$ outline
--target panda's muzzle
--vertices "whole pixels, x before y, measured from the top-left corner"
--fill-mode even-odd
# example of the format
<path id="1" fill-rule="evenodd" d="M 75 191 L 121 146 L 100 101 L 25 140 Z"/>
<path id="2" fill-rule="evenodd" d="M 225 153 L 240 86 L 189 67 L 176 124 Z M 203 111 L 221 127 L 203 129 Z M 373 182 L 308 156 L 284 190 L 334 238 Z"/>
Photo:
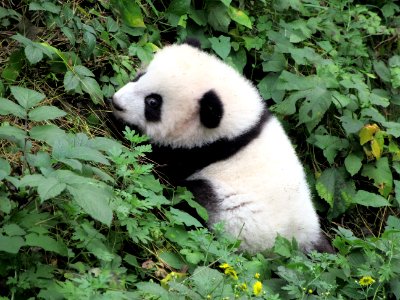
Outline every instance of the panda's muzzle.
<path id="1" fill-rule="evenodd" d="M 108 102 L 110 102 L 112 106 L 116 111 L 120 111 L 121 112 L 125 110 L 116 102 L 114 97 L 111 98 L 110 99 L 109 97 Z"/>

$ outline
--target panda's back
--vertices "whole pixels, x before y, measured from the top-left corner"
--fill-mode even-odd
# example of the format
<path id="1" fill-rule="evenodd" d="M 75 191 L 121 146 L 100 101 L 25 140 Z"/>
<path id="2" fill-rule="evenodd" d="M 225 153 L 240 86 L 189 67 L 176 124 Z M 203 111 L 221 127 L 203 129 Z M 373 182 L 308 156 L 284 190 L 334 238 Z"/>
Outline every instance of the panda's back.
<path id="1" fill-rule="evenodd" d="M 264 125 L 259 135 L 239 151 L 227 159 L 213 163 L 192 175 L 189 179 L 203 180 L 207 181 L 215 196 L 214 203 L 206 203 L 210 206 L 215 205 L 209 209 L 210 224 L 221 221 L 225 222 L 225 230 L 232 235 L 242 240 L 242 247 L 250 251 L 255 252 L 271 247 L 277 233 L 288 238 L 295 237 L 301 246 L 305 249 L 310 249 L 313 243 L 317 242 L 319 235 L 319 225 L 318 218 L 313 207 L 303 169 L 294 150 L 279 121 L 272 116 Z M 195 197 L 201 198 L 202 194 Z"/>

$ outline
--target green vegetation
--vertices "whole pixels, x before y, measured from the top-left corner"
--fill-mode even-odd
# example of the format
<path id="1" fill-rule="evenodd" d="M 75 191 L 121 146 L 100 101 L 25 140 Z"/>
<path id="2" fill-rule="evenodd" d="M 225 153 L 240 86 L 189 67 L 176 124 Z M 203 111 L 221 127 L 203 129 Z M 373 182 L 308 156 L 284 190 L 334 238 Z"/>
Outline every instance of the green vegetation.
<path id="1" fill-rule="evenodd" d="M 210 0 L 199 1 L 57 0 L 18 1 L 2 0 L 0 7 L 0 299 L 245 299 L 249 298 L 282 299 L 400 299 L 400 72 L 399 5 L 393 0 L 379 0 L 367 5 L 363 2 L 345 1 L 256 0 L 252 1 Z M 297 250 L 296 243 L 279 237 L 273 249 L 254 256 L 236 252 L 238 241 L 223 235 L 222 223 L 212 234 L 200 224 L 208 218 L 205 210 L 195 202 L 189 192 L 181 188 L 174 189 L 153 176 L 152 166 L 144 157 L 151 149 L 144 138 L 126 128 L 124 145 L 110 136 L 118 133 L 106 125 L 108 106 L 103 102 L 119 87 L 131 79 L 140 65 L 149 61 L 156 50 L 163 45 L 182 40 L 188 36 L 197 37 L 205 48 L 236 68 L 255 82 L 274 113 L 281 118 L 305 165 L 325 229 L 332 239 L 338 254 L 312 253 L 307 256 Z M 199 219 L 177 208 L 182 201 L 197 211 Z"/>

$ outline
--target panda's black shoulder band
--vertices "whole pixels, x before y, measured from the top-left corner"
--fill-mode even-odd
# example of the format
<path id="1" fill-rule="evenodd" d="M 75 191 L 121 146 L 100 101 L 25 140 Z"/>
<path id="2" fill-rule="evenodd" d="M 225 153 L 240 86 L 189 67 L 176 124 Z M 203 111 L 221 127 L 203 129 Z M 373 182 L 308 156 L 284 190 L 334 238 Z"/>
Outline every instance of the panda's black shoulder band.
<path id="1" fill-rule="evenodd" d="M 157 162 L 161 167 L 156 170 L 164 174 L 170 179 L 171 183 L 180 183 L 180 181 L 185 179 L 195 172 L 213 163 L 227 159 L 235 154 L 250 143 L 253 140 L 259 136 L 264 126 L 271 117 L 270 112 L 265 108 L 257 123 L 247 131 L 233 139 L 228 139 L 224 138 L 203 146 L 191 148 L 174 148 L 167 146 L 163 146 L 153 145 L 152 149 L 153 149 L 152 153 L 149 153 L 149 158 Z"/>
<path id="2" fill-rule="evenodd" d="M 187 44 L 191 46 L 196 48 L 201 49 L 201 43 L 198 39 L 191 37 L 189 37 L 184 40 L 183 44 Z"/>

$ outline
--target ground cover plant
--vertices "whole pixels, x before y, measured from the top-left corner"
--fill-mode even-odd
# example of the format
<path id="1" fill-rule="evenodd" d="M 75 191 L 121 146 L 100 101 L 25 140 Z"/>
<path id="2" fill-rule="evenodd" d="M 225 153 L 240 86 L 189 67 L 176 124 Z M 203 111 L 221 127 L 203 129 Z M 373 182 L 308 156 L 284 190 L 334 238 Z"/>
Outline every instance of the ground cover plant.
<path id="1" fill-rule="evenodd" d="M 1 0 L 0 8 L 0 299 L 236 299 L 400 299 L 400 122 L 400 59 L 399 50 L 400 6 L 394 1 L 376 1 L 366 4 L 362 1 L 276 1 L 258 0 L 250 1 L 206 0 L 202 1 L 54 0 L 21 1 Z M 143 137 L 126 128 L 124 134 L 107 124 L 109 108 L 105 101 L 122 85 L 134 77 L 139 66 L 149 61 L 156 50 L 164 45 L 183 40 L 188 36 L 198 38 L 205 49 L 220 57 L 256 83 L 271 110 L 282 120 L 306 168 L 310 184 L 325 230 L 332 240 L 337 254 L 313 253 L 306 255 L 298 251 L 296 242 L 279 237 L 272 249 L 253 256 L 237 252 L 238 243 L 234 238 L 224 236 L 222 224 L 212 233 L 203 227 L 207 214 L 186 189 L 172 187 L 152 173 L 152 164 L 144 157 L 151 149 Z M 198 213 L 192 216 L 178 207 L 184 203 Z"/>

